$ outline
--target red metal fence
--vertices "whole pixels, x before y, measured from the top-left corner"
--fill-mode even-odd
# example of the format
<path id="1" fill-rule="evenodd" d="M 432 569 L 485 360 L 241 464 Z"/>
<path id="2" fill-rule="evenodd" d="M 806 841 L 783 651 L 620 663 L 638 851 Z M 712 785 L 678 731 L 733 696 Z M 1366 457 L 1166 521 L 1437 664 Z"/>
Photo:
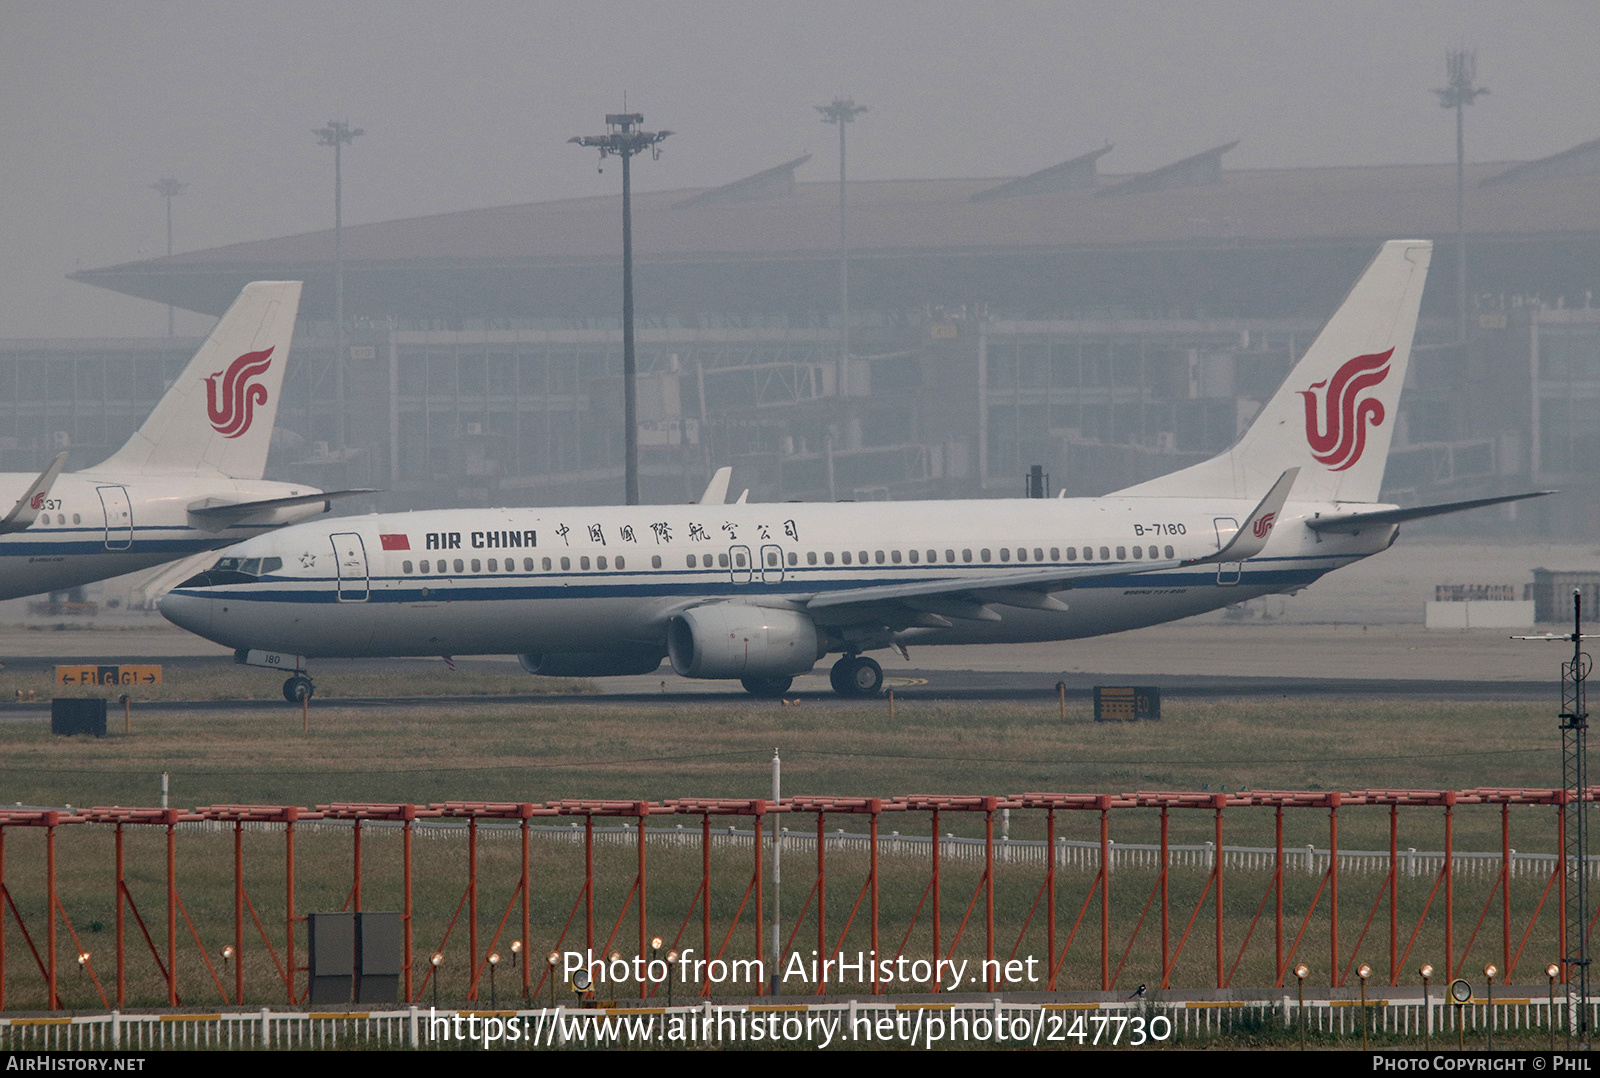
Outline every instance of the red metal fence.
<path id="1" fill-rule="evenodd" d="M 406 963 L 401 990 L 407 1002 L 438 992 L 436 955 L 466 956 L 463 997 L 479 1002 L 503 952 L 509 952 L 523 1000 L 553 989 L 563 970 L 537 956 L 578 950 L 610 957 L 636 926 L 633 954 L 645 961 L 697 945 L 702 963 L 751 958 L 773 972 L 810 959 L 846 953 L 847 944 L 871 954 L 875 964 L 852 979 L 825 964 L 805 982 L 807 992 L 900 990 L 876 963 L 914 959 L 935 970 L 965 955 L 977 969 L 971 989 L 1116 990 L 1135 974 L 1162 987 L 1232 988 L 1248 952 L 1263 967 L 1270 933 L 1271 983 L 1280 987 L 1302 961 L 1334 987 L 1344 986 L 1364 956 L 1389 985 L 1426 953 L 1446 980 L 1462 971 L 1485 926 L 1499 925 L 1498 939 L 1483 945 L 1510 983 L 1526 957 L 1523 981 L 1543 983 L 1545 966 L 1568 952 L 1560 906 L 1576 867 L 1561 862 L 1560 790 L 1482 788 L 1462 791 L 1373 790 L 955 796 L 917 795 L 892 798 L 678 799 L 661 802 L 572 800 L 545 803 L 333 804 L 318 807 L 219 805 L 195 808 L 0 809 L 0 1011 L 8 1008 L 7 982 L 28 983 L 23 1004 L 61 1009 L 63 969 L 77 972 L 76 995 L 108 1007 L 127 1004 L 129 968 L 154 969 L 168 1006 L 246 1003 L 248 954 L 256 971 L 251 1003 L 278 996 L 291 1005 L 306 1000 L 302 907 L 296 899 L 309 877 L 349 879 L 342 909 L 364 910 L 363 880 L 377 872 L 368 837 L 376 826 L 402 838 L 376 858 L 398 874 Z M 112 836 L 112 864 L 85 866 L 90 847 L 73 852 L 77 875 L 112 873 L 115 980 L 104 982 L 58 884 L 58 837 L 63 831 Z M 1358 807 L 1385 812 L 1389 841 L 1378 887 L 1352 909 L 1341 908 L 1340 815 Z M 415 836 L 465 830 L 465 866 L 430 875 L 460 893 L 437 938 L 416 938 Z M 787 850 L 815 828 L 815 863 L 803 901 L 781 940 L 767 937 L 773 819 L 786 819 Z M 1464 909 L 1458 910 L 1455 814 L 1467 806 L 1499 813 L 1500 851 Z M 1541 831 L 1555 838 L 1535 890 L 1512 901 L 1512 807 L 1549 806 Z M 1285 847 L 1285 815 L 1325 812 L 1327 862 L 1308 898 L 1285 884 L 1304 847 Z M 1254 810 L 1270 810 L 1275 840 L 1257 871 L 1225 870 L 1225 826 Z M 1174 815 L 1204 814 L 1215 853 L 1172 894 L 1177 871 L 1169 841 Z M 699 866 L 674 855 L 673 909 L 650 904 L 650 843 L 671 835 L 679 847 L 695 839 L 683 821 L 698 823 Z M 1159 843 L 1148 875 L 1113 869 L 1113 823 L 1130 824 L 1158 822 Z M 203 911 L 190 911 L 179 888 L 178 847 L 208 833 L 212 879 Z M 1438 872 L 1408 873 L 1399 835 L 1427 812 L 1444 825 Z M 598 884 L 596 825 L 627 825 L 635 862 L 625 893 L 609 858 L 610 884 Z M 348 834 L 348 857 L 296 855 L 296 833 L 334 821 Z M 995 829 L 1001 817 L 1043 835 L 1037 884 Z M 1098 827 L 1098 855 L 1066 868 L 1058 830 L 1069 820 Z M 953 820 L 981 836 L 981 870 L 945 865 Z M 734 992 L 701 967 L 676 985 L 683 994 L 766 994 L 765 976 Z M 154 831 L 164 837 L 165 865 L 127 864 L 125 837 Z M 735 850 L 748 850 L 748 867 L 714 875 L 712 852 L 729 826 L 743 824 Z M 7 862 L 7 836 L 43 834 L 43 865 L 30 854 L 19 883 L 17 853 Z M 497 840 L 517 833 L 517 857 L 497 853 L 493 872 L 481 865 L 480 839 L 488 826 Z M 905 898 L 886 926 L 879 884 L 886 855 Z M 866 823 L 864 860 L 825 832 L 840 821 Z M 1186 949 L 1209 951 L 1202 984 L 1172 982 Z M 268 860 L 281 866 L 282 900 L 246 885 Z M 533 868 L 535 826 L 571 825 L 557 850 L 540 831 L 541 858 L 559 867 Z M 232 833 L 231 888 L 221 886 L 216 842 Z M 925 867 L 907 859 L 903 834 L 929 834 Z M 164 922 L 150 919 L 150 880 L 163 882 Z M 639 998 L 672 992 L 659 978 L 636 977 Z M 997 918 L 997 879 L 1021 901 Z M 1124 874 L 1134 891 L 1115 905 L 1112 882 Z M 188 962 L 189 987 L 180 993 L 180 955 Z M 19 957 L 7 935 L 10 924 L 25 947 Z M 949 991 L 937 977 L 917 990 Z M 1472 925 L 1463 942 L 1458 912 Z M 101 900 L 77 895 L 79 909 Z M 145 909 L 134 899 L 143 878 Z"/>

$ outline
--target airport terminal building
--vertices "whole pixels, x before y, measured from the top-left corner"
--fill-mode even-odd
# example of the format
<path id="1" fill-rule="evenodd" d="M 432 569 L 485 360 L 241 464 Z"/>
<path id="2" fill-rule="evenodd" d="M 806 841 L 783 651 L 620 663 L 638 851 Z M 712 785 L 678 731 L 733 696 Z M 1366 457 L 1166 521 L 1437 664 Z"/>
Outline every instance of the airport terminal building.
<path id="1" fill-rule="evenodd" d="M 1230 171 L 1224 145 L 1145 174 L 1114 174 L 1111 146 L 1017 179 L 868 181 L 849 185 L 849 355 L 842 354 L 838 188 L 826 162 L 800 158 L 719 188 L 633 196 L 642 476 L 645 501 L 686 502 L 723 463 L 755 501 L 1018 496 L 1030 464 L 1071 495 L 1099 495 L 1224 450 L 1282 379 L 1385 238 L 1434 238 L 1436 251 L 1384 495 L 1403 504 L 1557 487 L 1568 496 L 1477 514 L 1480 529 L 1556 536 L 1600 523 L 1600 195 L 1600 139 L 1537 162 L 1469 165 L 1466 177 L 1466 340 L 1458 339 L 1454 165 Z M 216 316 L 251 279 L 306 280 L 273 473 L 330 487 L 381 486 L 383 507 L 619 502 L 622 494 L 620 196 L 471 210 L 343 229 L 346 354 L 333 354 L 334 237 L 330 230 L 78 272 L 74 280 Z M 61 447 L 75 448 L 71 466 L 88 466 L 130 434 L 193 350 L 193 340 L 0 341 L 0 467 L 37 470 Z"/>

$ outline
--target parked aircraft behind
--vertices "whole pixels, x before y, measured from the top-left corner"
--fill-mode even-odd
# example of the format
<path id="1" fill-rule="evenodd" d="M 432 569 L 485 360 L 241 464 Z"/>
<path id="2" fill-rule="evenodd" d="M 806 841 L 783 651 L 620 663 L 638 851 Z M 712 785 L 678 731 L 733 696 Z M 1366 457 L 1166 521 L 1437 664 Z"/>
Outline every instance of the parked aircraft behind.
<path id="1" fill-rule="evenodd" d="M 918 644 L 1048 641 L 1104 634 L 1174 620 L 1267 594 L 1298 591 L 1332 570 L 1387 549 L 1402 521 L 1511 500 L 1507 497 L 1406 509 L 1376 504 L 1432 249 L 1426 241 L 1387 242 L 1288 378 L 1232 449 L 1208 461 L 1106 497 L 1089 499 L 833 504 L 761 504 L 452 510 L 370 516 L 294 527 L 244 543 L 164 597 L 161 610 L 173 622 L 238 650 L 240 660 L 292 670 L 284 695 L 292 700 L 310 692 L 308 657 L 517 654 L 530 673 L 594 677 L 652 672 L 665 656 L 685 678 L 738 679 L 756 695 L 777 695 L 829 653 L 843 653 L 832 669 L 832 687 L 843 696 L 877 693 L 883 672 L 867 651 Z"/>
<path id="2" fill-rule="evenodd" d="M 63 474 L 64 451 L 40 475 L 0 474 L 0 506 L 12 505 L 0 522 L 0 599 L 74 587 L 234 543 L 267 530 L 326 512 L 330 495 L 309 486 L 262 481 L 302 286 L 300 282 L 258 282 L 247 285 L 143 424 L 117 453 L 91 469 Z"/>

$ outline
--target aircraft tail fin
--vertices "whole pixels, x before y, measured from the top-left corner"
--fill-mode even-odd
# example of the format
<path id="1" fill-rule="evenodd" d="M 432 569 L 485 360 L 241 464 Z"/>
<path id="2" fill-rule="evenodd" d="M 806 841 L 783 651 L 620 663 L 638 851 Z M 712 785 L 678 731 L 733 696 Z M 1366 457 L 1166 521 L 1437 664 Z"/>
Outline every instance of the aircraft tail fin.
<path id="1" fill-rule="evenodd" d="M 1118 492 L 1130 496 L 1181 496 L 1260 497 L 1288 467 L 1300 468 L 1297 498 L 1321 501 L 1376 502 L 1379 496 L 1433 245 L 1423 240 L 1387 241 L 1286 379 L 1230 451 L 1196 465 Z"/>
<path id="2" fill-rule="evenodd" d="M 219 474 L 242 479 L 260 479 L 264 472 L 297 313 L 302 285 L 301 281 L 248 283 L 139 429 L 119 451 L 93 470 L 110 469 L 128 473 Z"/>

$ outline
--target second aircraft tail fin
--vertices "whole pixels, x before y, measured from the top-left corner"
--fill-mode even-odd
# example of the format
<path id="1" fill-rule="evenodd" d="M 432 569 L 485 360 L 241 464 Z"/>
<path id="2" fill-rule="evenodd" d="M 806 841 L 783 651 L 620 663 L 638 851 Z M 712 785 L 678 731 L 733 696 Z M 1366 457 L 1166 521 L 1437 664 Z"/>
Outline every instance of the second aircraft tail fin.
<path id="1" fill-rule="evenodd" d="M 1130 496 L 1181 496 L 1260 497 L 1288 467 L 1300 468 L 1296 496 L 1304 500 L 1370 502 L 1378 500 L 1410 355 L 1432 244 L 1422 240 L 1393 240 L 1386 243 L 1280 387 L 1230 451 L 1196 465 L 1118 492 Z"/>
<path id="2" fill-rule="evenodd" d="M 140 428 L 118 452 L 93 470 L 112 469 L 125 473 L 218 474 L 244 479 L 259 479 L 263 476 L 303 283 L 292 281 L 248 283 Z"/>

